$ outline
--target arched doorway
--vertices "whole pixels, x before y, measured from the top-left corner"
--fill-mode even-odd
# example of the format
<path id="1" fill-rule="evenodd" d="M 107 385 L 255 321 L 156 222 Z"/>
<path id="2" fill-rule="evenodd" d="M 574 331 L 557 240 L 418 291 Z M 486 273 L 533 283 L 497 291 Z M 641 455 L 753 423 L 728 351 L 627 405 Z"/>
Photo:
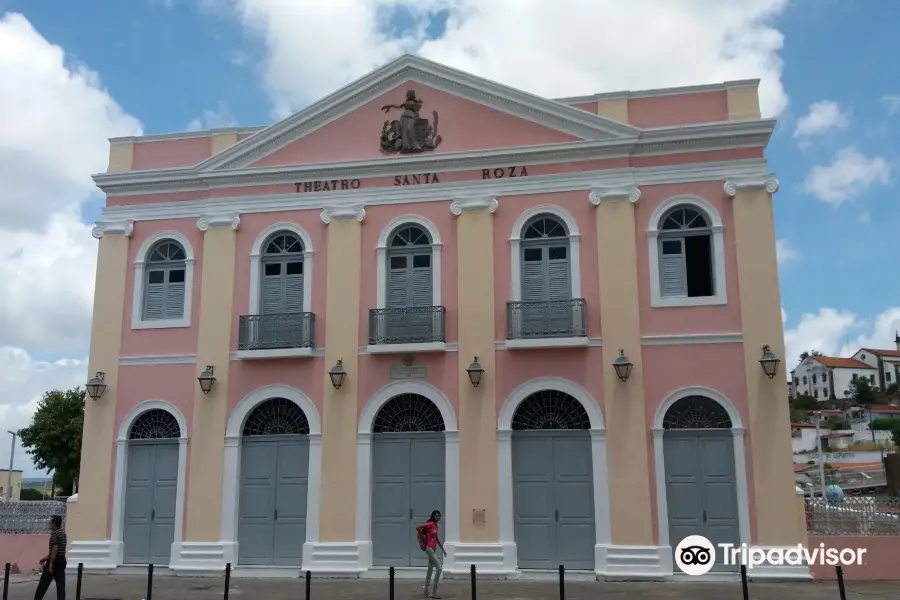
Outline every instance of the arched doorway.
<path id="1" fill-rule="evenodd" d="M 553 390 L 540 390 L 526 397 L 516 408 L 511 422 L 512 436 L 513 503 L 515 536 L 519 569 L 555 569 L 561 564 L 570 569 L 594 570 L 595 566 L 594 550 L 596 541 L 592 447 L 590 418 L 583 405 L 571 395 Z"/>
<path id="2" fill-rule="evenodd" d="M 732 544 L 739 546 L 741 542 L 741 532 L 737 490 L 738 476 L 736 467 L 734 435 L 731 430 L 733 422 L 727 410 L 716 400 L 704 395 L 687 395 L 675 401 L 665 412 L 662 422 L 666 502 L 669 542 L 673 550 L 681 540 L 690 535 L 702 535 L 715 544 Z M 713 570 L 734 570 L 736 566 L 722 563 L 722 556 L 717 556 L 718 563 Z"/>
<path id="3" fill-rule="evenodd" d="M 424 522 L 435 508 L 445 512 L 445 424 L 439 409 L 429 398 L 418 394 L 407 393 L 394 396 L 383 405 L 376 415 L 372 427 L 372 491 L 371 520 L 373 562 L 374 566 L 426 566 L 426 561 L 416 542 L 415 526 Z"/>
<path id="4" fill-rule="evenodd" d="M 181 430 L 177 419 L 172 413 L 161 408 L 152 408 L 140 414 L 132 424 L 128 433 L 123 528 L 123 564 L 147 564 L 168 565 L 175 537 L 179 467 L 179 441 Z"/>
<path id="5" fill-rule="evenodd" d="M 306 540 L 307 501 L 309 470 L 309 422 L 302 408 L 287 398 L 271 398 L 260 403 L 248 414 L 241 431 L 240 473 L 237 536 L 239 565 L 299 566 L 302 562 L 303 546 Z"/>

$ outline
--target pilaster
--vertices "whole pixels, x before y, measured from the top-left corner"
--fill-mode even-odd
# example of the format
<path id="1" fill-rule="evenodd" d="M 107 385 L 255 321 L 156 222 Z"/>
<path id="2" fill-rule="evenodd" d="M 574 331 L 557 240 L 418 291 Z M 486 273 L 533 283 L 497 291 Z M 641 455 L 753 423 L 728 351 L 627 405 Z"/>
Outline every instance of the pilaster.
<path id="1" fill-rule="evenodd" d="M 361 284 L 361 224 L 365 217 L 365 209 L 361 207 L 328 207 L 321 212 L 321 219 L 328 226 L 327 247 L 325 354 L 324 368 L 322 458 L 322 473 L 331 474 L 322 478 L 321 504 L 318 543 L 351 542 L 355 540 L 356 488 L 356 446 L 358 410 L 359 342 Z M 347 374 L 340 389 L 335 389 L 328 373 L 340 360 Z"/>
<path id="2" fill-rule="evenodd" d="M 234 312 L 233 308 L 236 250 L 236 233 L 240 224 L 240 217 L 235 213 L 203 215 L 197 222 L 198 229 L 204 233 L 201 273 L 196 376 L 212 365 L 215 380 L 209 393 L 203 393 L 197 381 L 190 381 L 193 398 L 193 416 L 191 426 L 190 463 L 185 540 L 184 546 L 221 540 L 221 506 L 224 458 L 224 443 L 227 415 L 228 386 Z"/>
<path id="3" fill-rule="evenodd" d="M 655 545 L 650 515 L 652 509 L 649 480 L 648 439 L 643 382 L 637 268 L 637 247 L 634 204 L 640 199 L 640 191 L 637 187 L 593 188 L 589 197 L 591 203 L 596 206 L 596 224 L 598 236 L 601 332 L 603 340 L 603 372 L 604 386 L 603 401 L 606 419 L 610 506 L 611 539 L 613 545 L 645 548 Z M 629 379 L 623 383 L 617 376 L 613 364 L 622 350 L 634 365 Z"/>
<path id="4" fill-rule="evenodd" d="M 784 401 L 788 393 L 784 367 L 785 354 L 772 200 L 772 195 L 778 190 L 779 184 L 772 174 L 761 178 L 728 180 L 724 186 L 725 193 L 733 199 L 733 207 L 745 368 L 753 481 L 753 502 L 756 526 L 755 544 L 765 546 L 786 546 L 801 543 L 804 533 L 798 525 L 796 515 L 795 480 L 791 465 L 792 452 L 788 404 Z M 759 364 L 764 344 L 783 362 L 774 378 L 768 379 Z"/>

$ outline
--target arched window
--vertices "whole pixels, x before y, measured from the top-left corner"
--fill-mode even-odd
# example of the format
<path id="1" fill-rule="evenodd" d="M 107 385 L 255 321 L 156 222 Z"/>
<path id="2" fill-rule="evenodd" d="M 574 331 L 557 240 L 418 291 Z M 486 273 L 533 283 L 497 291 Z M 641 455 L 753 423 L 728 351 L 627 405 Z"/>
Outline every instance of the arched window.
<path id="1" fill-rule="evenodd" d="M 575 398 L 568 394 L 552 390 L 542 390 L 525 398 L 516 409 L 511 422 L 511 428 L 518 431 L 527 430 L 583 430 L 590 429 L 590 419 L 583 405 Z"/>
<path id="2" fill-rule="evenodd" d="M 681 205 L 671 209 L 662 216 L 658 225 L 659 285 L 662 298 L 698 298 L 716 296 L 715 269 L 712 228 L 710 221 L 697 207 Z"/>
<path id="3" fill-rule="evenodd" d="M 562 221 L 551 215 L 538 215 L 527 222 L 522 230 L 521 253 L 521 298 L 523 302 L 539 302 L 557 300 L 567 300 L 571 298 L 571 276 L 568 232 Z"/>
<path id="4" fill-rule="evenodd" d="M 386 308 L 433 307 L 433 280 L 432 241 L 426 231 L 417 225 L 401 225 L 389 238 L 386 256 L 388 271 L 388 279 L 386 289 Z"/>
<path id="5" fill-rule="evenodd" d="M 167 439 L 175 439 L 179 438 L 181 434 L 180 427 L 176 418 L 169 411 L 157 408 L 153 408 L 142 413 L 134 422 L 129 431 L 129 440 Z"/>
<path id="6" fill-rule="evenodd" d="M 304 312 L 304 246 L 299 237 L 292 232 L 280 231 L 270 236 L 263 244 L 260 274 L 262 280 L 260 284 L 260 313 L 266 315 Z"/>
<path id="7" fill-rule="evenodd" d="M 374 420 L 372 429 L 373 433 L 426 432 L 440 432 L 445 431 L 445 425 L 439 409 L 429 398 L 418 394 L 401 394 L 392 398 L 381 407 Z"/>
<path id="8" fill-rule="evenodd" d="M 731 429 L 732 421 L 726 409 L 718 402 L 706 396 L 692 395 L 677 400 L 667 411 L 663 419 L 663 429 Z"/>
<path id="9" fill-rule="evenodd" d="M 176 320 L 183 319 L 185 315 L 187 256 L 184 247 L 177 241 L 170 239 L 163 239 L 153 245 L 147 254 L 144 275 L 145 279 L 142 315 L 143 321 Z"/>
<path id="10" fill-rule="evenodd" d="M 308 435 L 310 431 L 309 422 L 302 408 L 290 400 L 283 398 L 272 398 L 261 403 L 251 411 L 246 420 L 242 430 L 243 437 L 258 436 L 285 435 Z"/>

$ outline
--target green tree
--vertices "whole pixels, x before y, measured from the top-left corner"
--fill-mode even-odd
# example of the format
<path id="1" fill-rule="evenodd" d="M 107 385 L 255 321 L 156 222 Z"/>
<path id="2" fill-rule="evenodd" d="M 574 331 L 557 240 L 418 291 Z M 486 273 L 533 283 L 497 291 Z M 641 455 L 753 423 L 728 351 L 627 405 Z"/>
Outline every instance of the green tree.
<path id="1" fill-rule="evenodd" d="M 876 402 L 878 389 L 872 386 L 867 377 L 858 377 L 855 379 L 851 380 L 844 395 L 852 398 L 855 403 L 861 406 L 869 407 Z"/>
<path id="2" fill-rule="evenodd" d="M 822 352 L 812 349 L 814 350 L 805 351 L 801 353 L 800 358 L 800 362 L 805 360 L 811 356 L 815 357 L 820 356 L 824 356 Z"/>
<path id="3" fill-rule="evenodd" d="M 900 448 L 900 421 L 891 429 L 892 439 L 895 447 Z"/>
<path id="4" fill-rule="evenodd" d="M 798 411 L 813 410 L 817 410 L 820 402 L 811 395 L 801 393 L 795 396 L 791 404 L 793 409 Z"/>
<path id="5" fill-rule="evenodd" d="M 79 469 L 82 437 L 85 391 L 78 387 L 66 391 L 54 390 L 45 393 L 41 400 L 29 426 L 19 431 L 22 444 L 38 468 L 48 471 L 53 471 L 54 485 L 60 489 L 63 494 L 70 495 Z"/>

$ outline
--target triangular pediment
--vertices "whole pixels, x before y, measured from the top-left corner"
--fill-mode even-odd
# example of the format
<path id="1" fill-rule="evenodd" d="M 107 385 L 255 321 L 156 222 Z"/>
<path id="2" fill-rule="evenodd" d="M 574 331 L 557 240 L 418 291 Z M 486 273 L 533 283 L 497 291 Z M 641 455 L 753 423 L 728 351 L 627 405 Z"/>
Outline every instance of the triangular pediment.
<path id="1" fill-rule="evenodd" d="M 260 131 L 197 166 L 200 172 L 361 160 L 414 153 L 450 153 L 557 144 L 569 142 L 636 139 L 640 132 L 637 128 L 563 104 L 519 91 L 412 55 L 405 55 L 279 122 Z M 419 104 L 418 121 L 403 109 L 392 109 L 385 115 L 382 106 L 405 104 L 407 90 L 414 90 Z M 403 123 L 412 124 L 403 137 Z"/>

